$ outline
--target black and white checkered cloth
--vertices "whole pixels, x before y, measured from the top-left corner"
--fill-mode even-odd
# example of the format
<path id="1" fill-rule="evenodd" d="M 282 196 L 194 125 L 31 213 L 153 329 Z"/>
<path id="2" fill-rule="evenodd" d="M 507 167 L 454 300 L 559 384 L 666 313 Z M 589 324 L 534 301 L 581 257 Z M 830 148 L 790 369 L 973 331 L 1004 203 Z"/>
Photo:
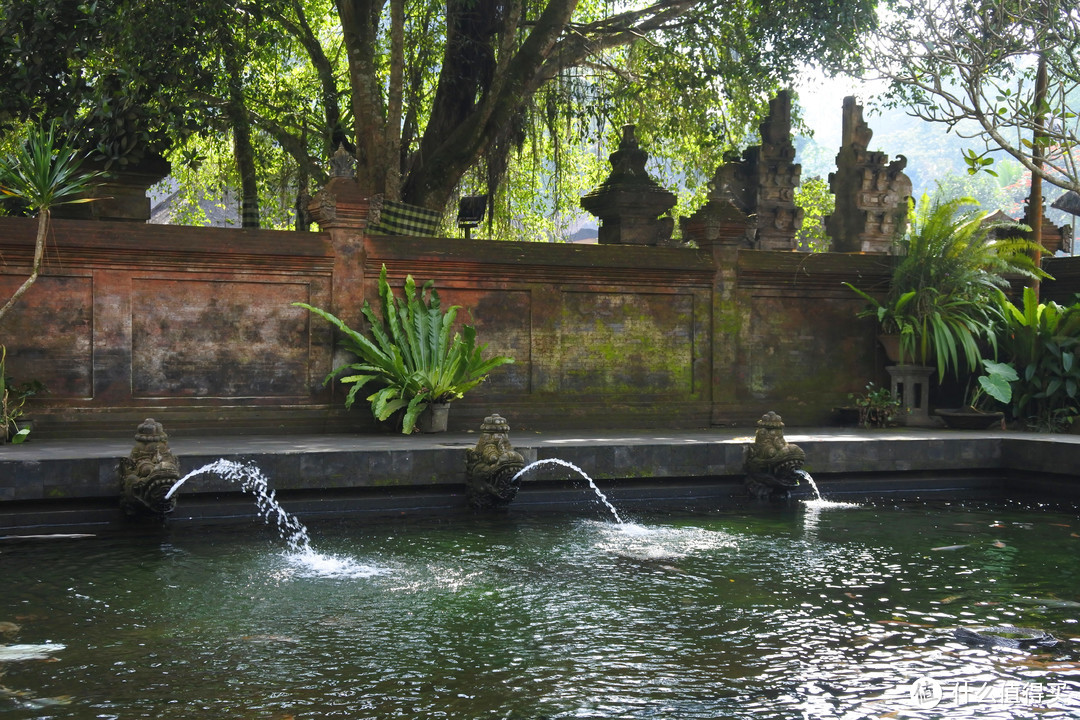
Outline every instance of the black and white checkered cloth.
<path id="1" fill-rule="evenodd" d="M 383 200 L 379 222 L 368 229 L 371 234 L 421 236 L 432 236 L 436 235 L 442 213 L 417 206 L 395 201 Z"/>

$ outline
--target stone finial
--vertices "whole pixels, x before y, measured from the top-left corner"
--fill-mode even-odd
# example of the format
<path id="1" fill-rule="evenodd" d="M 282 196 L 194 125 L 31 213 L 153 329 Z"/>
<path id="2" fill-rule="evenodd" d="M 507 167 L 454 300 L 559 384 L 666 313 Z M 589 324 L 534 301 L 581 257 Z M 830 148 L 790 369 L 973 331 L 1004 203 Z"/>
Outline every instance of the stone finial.
<path id="1" fill-rule="evenodd" d="M 599 240 L 600 244 L 619 244 L 658 245 L 668 243 L 675 225 L 671 217 L 660 217 L 676 204 L 675 194 L 663 189 L 646 171 L 647 153 L 638 146 L 634 125 L 624 125 L 618 149 L 608 157 L 613 170 L 602 184 L 582 198 L 580 202 L 583 209 L 600 218 Z"/>
<path id="2" fill-rule="evenodd" d="M 355 178 L 355 167 L 356 161 L 352 154 L 347 151 L 340 142 L 337 149 L 330 160 L 331 172 L 331 177 L 340 178 Z"/>
<path id="3" fill-rule="evenodd" d="M 794 163 L 796 152 L 791 139 L 791 92 L 784 90 L 770 101 L 769 112 L 759 128 L 762 139 L 761 145 L 748 147 L 741 156 L 732 152 L 726 153 L 710 184 L 709 202 L 728 202 L 754 220 L 748 234 L 748 243 L 757 249 L 774 250 L 790 250 L 796 248 L 795 235 L 802 223 L 803 211 L 794 204 L 794 192 L 801 177 L 801 166 Z"/>

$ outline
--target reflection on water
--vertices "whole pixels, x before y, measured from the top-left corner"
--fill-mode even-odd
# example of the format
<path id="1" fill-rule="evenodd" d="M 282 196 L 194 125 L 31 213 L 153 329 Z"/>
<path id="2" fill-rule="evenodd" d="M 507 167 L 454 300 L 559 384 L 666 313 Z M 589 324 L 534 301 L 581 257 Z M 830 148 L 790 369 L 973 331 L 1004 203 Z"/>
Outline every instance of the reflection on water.
<path id="1" fill-rule="evenodd" d="M 643 517 L 621 524 L 550 516 L 312 527 L 321 554 L 312 558 L 283 552 L 271 532 L 258 527 L 166 530 L 166 537 L 0 545 L 5 590 L 0 595 L 0 619 L 17 627 L 3 644 L 64 646 L 46 659 L 0 662 L 0 712 L 11 718 L 324 718 L 787 718 L 938 717 L 1074 718 L 1080 711 L 1080 517 L 1074 512 L 965 505 L 824 508 L 795 506 L 759 515 L 719 514 Z M 1050 651 L 987 650 L 961 644 L 951 634 L 960 625 L 1012 625 L 1042 628 L 1064 641 Z"/>

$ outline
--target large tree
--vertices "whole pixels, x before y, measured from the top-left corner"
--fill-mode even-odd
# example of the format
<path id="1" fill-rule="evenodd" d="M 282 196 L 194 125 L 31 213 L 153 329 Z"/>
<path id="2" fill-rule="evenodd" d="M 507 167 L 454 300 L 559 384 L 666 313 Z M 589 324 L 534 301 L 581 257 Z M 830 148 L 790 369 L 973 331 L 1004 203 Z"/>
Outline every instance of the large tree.
<path id="1" fill-rule="evenodd" d="M 68 139 L 111 168 L 137 164 L 146 157 L 164 152 L 178 140 L 203 127 L 207 115 L 196 94 L 212 80 L 205 59 L 209 39 L 216 35 L 220 15 L 220 2 L 171 3 L 134 0 L 34 0 L 2 0 L 0 8 L 0 131 L 59 120 Z"/>
<path id="2" fill-rule="evenodd" d="M 446 206 L 469 172 L 481 169 L 489 188 L 498 184 L 512 151 L 539 134 L 556 155 L 570 141 L 596 143 L 613 135 L 612 123 L 637 121 L 654 146 L 667 141 L 720 149 L 736 142 L 769 95 L 804 62 L 843 54 L 858 26 L 873 23 L 874 0 L 668 0 L 628 4 L 581 0 L 279 0 L 257 3 L 238 0 L 194 0 L 190 3 L 141 3 L 136 0 L 100 0 L 94 5 L 73 0 L 0 0 L 0 20 L 6 36 L 8 72 L 27 72 L 41 82 L 15 88 L 27 116 L 52 114 L 75 101 L 82 119 L 115 107 L 88 77 L 122 78 L 124 58 L 147 64 L 132 71 L 139 91 L 127 94 L 155 112 L 146 114 L 146 139 L 177 139 L 190 129 L 232 144 L 240 171 L 233 182 L 251 199 L 250 160 L 284 151 L 291 159 L 290 182 L 323 181 L 328 157 L 339 143 L 356 155 L 358 180 L 366 191 L 436 209 Z M 47 68 L 35 66 L 47 43 L 32 34 L 43 26 L 64 33 Z M 167 27 L 151 29 L 127 21 L 144 7 L 140 21 L 154 24 L 157 12 Z M 96 59 L 101 37 L 109 39 L 107 61 Z M 159 8 L 181 4 L 192 19 Z M 187 156 L 194 163 L 207 146 L 205 140 Z M 159 54 L 146 60 L 139 53 L 149 47 Z M 25 59 L 27 42 L 37 49 Z"/>
<path id="3" fill-rule="evenodd" d="M 587 68 L 593 73 L 626 71 L 620 49 L 648 47 L 657 67 L 678 68 L 688 85 L 710 84 L 718 105 L 749 77 L 755 79 L 759 95 L 793 72 L 798 63 L 838 52 L 858 24 L 872 22 L 873 2 L 822 0 L 748 2 L 711 0 L 663 0 L 649 4 L 612 4 L 574 0 L 551 0 L 538 4 L 515 0 L 450 0 L 445 4 L 438 78 L 425 113 L 427 121 L 401 175 L 401 196 L 408 202 L 433 208 L 443 208 L 465 172 L 487 154 L 502 152 L 540 90 L 570 70 Z M 349 58 L 349 74 L 360 184 L 371 192 L 397 193 L 386 173 L 397 171 L 385 153 L 397 131 L 387 111 L 400 101 L 401 88 L 380 73 L 379 48 L 390 48 L 384 65 L 391 71 L 403 61 L 380 36 L 386 29 L 395 32 L 394 12 L 384 19 L 384 0 L 336 0 Z M 642 93 L 657 87 L 654 77 L 630 71 L 623 78 L 625 86 Z M 673 98 L 680 97 L 679 80 L 669 75 L 661 87 L 671 89 Z M 660 116 L 672 110 L 659 102 L 647 110 Z"/>
<path id="4" fill-rule="evenodd" d="M 912 0 L 895 4 L 864 56 L 874 74 L 891 82 L 892 99 L 925 120 L 943 123 L 962 136 L 975 137 L 983 142 L 983 152 L 969 151 L 965 157 L 972 171 L 993 166 L 993 154 L 1003 150 L 1039 178 L 1065 189 L 1079 191 L 1080 113 L 1080 9 L 1074 0 Z"/>

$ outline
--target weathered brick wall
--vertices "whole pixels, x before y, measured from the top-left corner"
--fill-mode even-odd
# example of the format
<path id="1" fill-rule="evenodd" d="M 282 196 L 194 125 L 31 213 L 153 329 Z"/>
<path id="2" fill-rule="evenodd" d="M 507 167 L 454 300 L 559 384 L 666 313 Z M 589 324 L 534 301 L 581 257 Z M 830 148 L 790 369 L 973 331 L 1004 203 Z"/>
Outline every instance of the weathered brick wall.
<path id="1" fill-rule="evenodd" d="M 523 243 L 431 238 L 369 237 L 350 223 L 327 223 L 327 233 L 301 233 L 66 221 L 55 221 L 50 239 L 48 271 L 0 327 L 0 341 L 9 348 L 9 376 L 41 379 L 50 391 L 31 408 L 39 434 L 129 435 L 142 417 L 155 416 L 173 433 L 378 430 L 363 402 L 349 414 L 341 409 L 342 388 L 321 386 L 335 356 L 329 325 L 289 305 L 299 300 L 330 309 L 355 326 L 362 297 L 377 305 L 377 277 L 384 263 L 396 290 L 409 273 L 420 283 L 433 278 L 444 303 L 463 305 L 458 319 L 474 325 L 491 352 L 515 356 L 517 363 L 501 367 L 451 411 L 451 429 L 476 428 L 484 415 L 499 411 L 518 429 L 553 427 L 695 427 L 750 424 L 768 410 L 778 410 L 789 424 L 825 423 L 850 392 L 885 379 L 873 322 L 854 318 L 862 302 L 841 283 L 846 280 L 870 288 L 885 276 L 881 257 L 855 255 L 808 255 L 788 252 Z M 27 272 L 35 225 L 30 219 L 0 220 L 0 294 L 12 292 Z"/>
<path id="2" fill-rule="evenodd" d="M 0 325 L 0 342 L 8 346 L 8 374 L 17 380 L 40 379 L 49 392 L 34 402 L 31 415 L 43 434 L 51 431 L 87 433 L 129 432 L 147 415 L 196 423 L 214 432 L 216 428 L 272 428 L 278 425 L 325 423 L 329 395 L 320 384 L 329 367 L 328 332 L 312 325 L 305 311 L 290 307 L 291 302 L 329 303 L 334 257 L 325 235 L 160 226 L 142 224 L 55 220 L 48 239 L 46 271 Z M 6 218 L 0 226 L 0 252 L 3 256 L 0 296 L 9 297 L 28 274 L 37 221 Z"/>

